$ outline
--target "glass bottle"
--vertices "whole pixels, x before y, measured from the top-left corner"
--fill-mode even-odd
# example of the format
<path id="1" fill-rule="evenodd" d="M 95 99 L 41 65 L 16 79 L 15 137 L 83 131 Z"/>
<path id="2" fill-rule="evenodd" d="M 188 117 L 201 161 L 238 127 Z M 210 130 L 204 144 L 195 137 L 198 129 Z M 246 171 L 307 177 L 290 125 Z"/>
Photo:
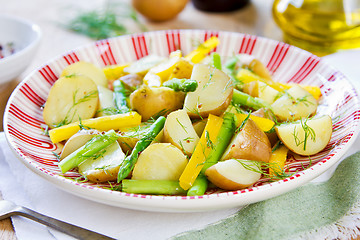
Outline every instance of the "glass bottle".
<path id="1" fill-rule="evenodd" d="M 276 22 L 282 30 L 284 41 L 292 45 L 294 45 L 311 52 L 319 56 L 322 56 L 342 50 L 360 48 L 360 0 L 275 0 L 273 4 L 273 16 Z"/>

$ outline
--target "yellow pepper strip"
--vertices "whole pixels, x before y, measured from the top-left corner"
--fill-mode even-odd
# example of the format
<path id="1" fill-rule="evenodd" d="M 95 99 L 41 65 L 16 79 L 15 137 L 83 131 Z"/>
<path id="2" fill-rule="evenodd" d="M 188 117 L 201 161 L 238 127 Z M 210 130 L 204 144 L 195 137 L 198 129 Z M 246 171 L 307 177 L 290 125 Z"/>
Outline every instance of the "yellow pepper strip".
<path id="1" fill-rule="evenodd" d="M 278 148 L 273 151 L 270 157 L 269 164 L 270 164 L 269 173 L 271 177 L 277 176 L 276 175 L 276 173 L 281 174 L 283 171 L 287 158 L 287 154 L 289 150 L 285 145 L 280 145 Z M 277 145 L 276 143 L 275 147 Z"/>
<path id="2" fill-rule="evenodd" d="M 129 66 L 129 64 L 125 64 L 123 65 L 114 65 L 108 66 L 103 68 L 103 71 L 105 75 L 108 80 L 116 80 L 126 74 L 124 72 L 124 68 L 125 68 Z"/>
<path id="3" fill-rule="evenodd" d="M 81 122 L 83 126 L 102 131 L 107 131 L 112 129 L 117 130 L 121 128 L 127 127 L 138 126 L 141 122 L 141 116 L 136 112 L 128 112 L 130 113 L 119 114 L 83 120 Z M 49 130 L 49 134 L 50 138 L 53 143 L 57 143 L 61 141 L 69 139 L 69 138 L 80 130 L 80 122 L 74 122 L 69 124 L 56 128 Z"/>
<path id="4" fill-rule="evenodd" d="M 272 129 L 275 124 L 272 120 L 265 118 L 252 115 L 250 115 L 250 119 L 252 119 L 262 131 L 266 132 Z M 236 113 L 235 112 L 235 117 L 236 121 L 235 123 L 236 127 L 239 127 L 243 121 L 247 118 L 248 114 Z"/>
<path id="5" fill-rule="evenodd" d="M 207 157 L 211 151 L 213 146 L 216 142 L 217 137 L 223 122 L 223 118 L 215 116 L 210 114 L 206 125 L 202 135 L 188 163 L 179 179 L 179 184 L 184 190 L 188 190 L 193 184 L 200 172 L 203 167 Z"/>
<path id="6" fill-rule="evenodd" d="M 214 36 L 212 37 L 201 44 L 200 45 L 200 46 L 185 56 L 185 60 L 186 59 L 194 63 L 198 63 L 202 61 L 210 51 L 216 47 L 219 43 L 220 42 L 218 38 Z"/>
<path id="7" fill-rule="evenodd" d="M 264 83 L 268 84 L 268 80 L 261 77 L 251 71 L 243 68 L 239 70 L 236 75 L 236 79 L 244 83 L 248 83 L 250 82 L 257 81 L 266 82 Z"/>

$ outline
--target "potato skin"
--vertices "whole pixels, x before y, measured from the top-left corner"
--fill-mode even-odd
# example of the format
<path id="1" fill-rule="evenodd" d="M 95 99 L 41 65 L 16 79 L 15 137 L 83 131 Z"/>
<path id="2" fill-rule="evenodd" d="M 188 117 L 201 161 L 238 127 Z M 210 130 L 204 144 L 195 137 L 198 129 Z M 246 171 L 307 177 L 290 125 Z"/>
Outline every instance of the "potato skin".
<path id="1" fill-rule="evenodd" d="M 269 162 L 271 154 L 271 145 L 268 138 L 264 132 L 260 130 L 254 121 L 249 118 L 246 123 L 243 127 L 234 137 L 225 152 L 222 159 L 225 160 L 233 158 L 238 159 L 243 159 L 252 160 L 256 161 Z"/>
<path id="2" fill-rule="evenodd" d="M 119 168 L 121 166 L 115 166 L 117 167 L 108 168 L 105 170 L 101 169 L 97 170 L 93 170 L 91 173 L 86 176 L 88 180 L 92 182 L 99 183 L 111 181 L 115 181 L 117 179 Z"/>
<path id="3" fill-rule="evenodd" d="M 161 115 L 166 115 L 171 112 L 176 110 L 182 108 L 185 95 L 183 92 L 176 92 L 170 88 L 164 87 L 157 87 L 151 88 L 147 86 L 143 85 L 142 87 L 134 91 L 130 96 L 130 104 L 131 108 L 139 113 L 142 117 L 142 121 L 146 121 L 152 117 L 157 115 L 161 112 Z"/>
<path id="4" fill-rule="evenodd" d="M 257 181 L 260 179 L 261 175 L 260 173 L 244 168 L 244 166 L 235 159 L 231 159 L 222 162 L 218 162 L 218 163 L 210 167 L 205 171 L 205 175 L 207 176 L 208 180 L 218 187 L 222 189 L 229 190 L 237 190 L 246 188 L 253 185 Z M 250 161 L 239 160 L 244 164 L 252 168 L 257 167 Z"/>

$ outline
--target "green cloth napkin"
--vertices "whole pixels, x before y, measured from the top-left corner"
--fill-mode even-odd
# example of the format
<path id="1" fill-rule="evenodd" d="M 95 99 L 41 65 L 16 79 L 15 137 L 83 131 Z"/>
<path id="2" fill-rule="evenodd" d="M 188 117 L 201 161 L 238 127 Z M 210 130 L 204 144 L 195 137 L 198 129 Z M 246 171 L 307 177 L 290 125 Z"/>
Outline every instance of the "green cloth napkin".
<path id="1" fill-rule="evenodd" d="M 359 231 L 355 224 L 360 225 L 360 152 L 357 153 L 347 158 L 339 165 L 334 174 L 328 182 L 313 184 L 311 183 L 283 195 L 264 201 L 246 206 L 233 215 L 216 223 L 207 226 L 203 229 L 183 233 L 172 238 L 174 239 L 214 239 L 218 240 L 223 239 L 303 239 L 316 239 L 316 235 L 321 239 L 329 238 L 350 239 L 352 235 L 359 234 Z"/>

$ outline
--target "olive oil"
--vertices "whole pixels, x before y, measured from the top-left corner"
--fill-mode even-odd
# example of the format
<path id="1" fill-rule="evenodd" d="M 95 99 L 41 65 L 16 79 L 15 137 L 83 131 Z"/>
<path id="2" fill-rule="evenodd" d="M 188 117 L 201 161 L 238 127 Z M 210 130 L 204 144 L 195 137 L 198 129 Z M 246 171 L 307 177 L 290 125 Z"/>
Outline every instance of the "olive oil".
<path id="1" fill-rule="evenodd" d="M 275 0 L 273 6 L 273 16 L 276 22 L 283 31 L 284 42 L 294 45 L 320 56 L 326 55 L 341 50 L 360 48 L 360 0 Z"/>

